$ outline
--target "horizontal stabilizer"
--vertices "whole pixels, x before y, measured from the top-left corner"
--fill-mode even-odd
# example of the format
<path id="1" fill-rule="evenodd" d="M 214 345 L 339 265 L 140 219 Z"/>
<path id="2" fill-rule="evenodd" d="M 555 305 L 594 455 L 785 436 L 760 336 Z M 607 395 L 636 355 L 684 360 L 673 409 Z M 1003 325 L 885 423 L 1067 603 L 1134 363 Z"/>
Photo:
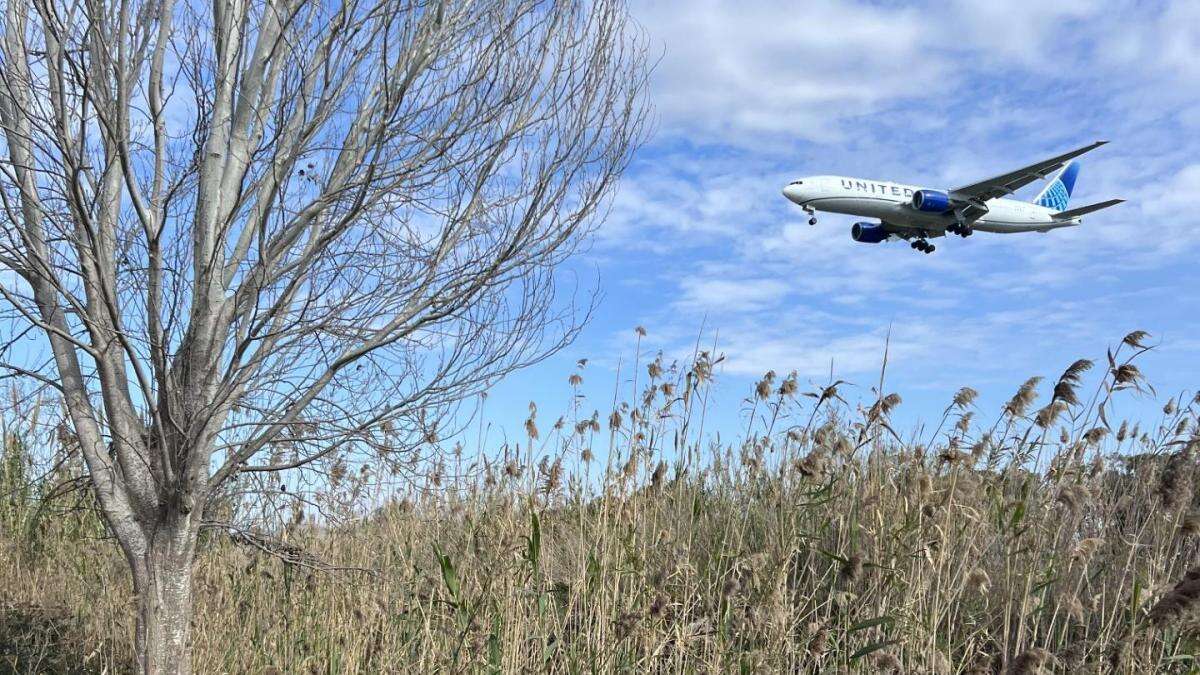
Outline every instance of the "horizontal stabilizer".
<path id="1" fill-rule="evenodd" d="M 1086 214 L 1110 207 L 1123 202 L 1123 199 L 1113 199 L 1106 201 L 1078 207 L 1053 214 L 1052 218 L 1055 220 L 1069 220 L 1077 218 Z"/>

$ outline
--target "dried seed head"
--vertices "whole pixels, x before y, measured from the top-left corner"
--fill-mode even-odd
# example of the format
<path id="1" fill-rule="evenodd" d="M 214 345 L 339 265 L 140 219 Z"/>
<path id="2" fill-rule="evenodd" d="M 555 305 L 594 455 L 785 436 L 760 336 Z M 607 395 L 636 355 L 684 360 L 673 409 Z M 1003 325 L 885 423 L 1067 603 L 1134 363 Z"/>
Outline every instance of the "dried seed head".
<path id="1" fill-rule="evenodd" d="M 667 467 L 665 462 L 660 460 L 655 469 L 651 477 L 651 486 L 656 489 L 661 487 L 665 480 Z"/>
<path id="2" fill-rule="evenodd" d="M 923 471 L 914 477 L 910 477 L 909 485 L 911 490 L 915 493 L 914 497 L 922 498 L 932 493 L 933 489 L 932 477 Z"/>
<path id="3" fill-rule="evenodd" d="M 986 433 L 972 445 L 970 452 L 973 462 L 979 462 L 988 451 L 991 445 L 991 433 Z"/>
<path id="4" fill-rule="evenodd" d="M 1056 384 L 1053 395 L 1053 400 L 1058 400 L 1069 406 L 1079 405 L 1076 389 L 1081 382 L 1083 374 L 1092 368 L 1093 362 L 1086 359 L 1079 359 L 1066 369 Z"/>
<path id="5" fill-rule="evenodd" d="M 665 614 L 669 604 L 669 599 L 661 593 L 656 595 L 651 603 L 647 613 L 651 619 L 661 619 Z"/>
<path id="6" fill-rule="evenodd" d="M 1059 607 L 1068 618 L 1078 623 L 1082 623 L 1084 618 L 1084 609 L 1083 605 L 1077 597 L 1073 595 L 1069 595 L 1059 599 Z"/>
<path id="7" fill-rule="evenodd" d="M 562 459 L 558 458 L 554 462 L 540 468 L 543 474 L 543 481 L 542 490 L 548 495 L 556 492 L 562 483 L 563 470 L 562 463 Z"/>
<path id="8" fill-rule="evenodd" d="M 842 563 L 839 574 L 839 580 L 844 585 L 849 585 L 855 583 L 862 577 L 864 566 L 861 556 L 856 554 L 852 554 Z"/>
<path id="9" fill-rule="evenodd" d="M 1018 417 L 1024 416 L 1029 407 L 1037 396 L 1036 389 L 1043 378 L 1038 375 L 1029 379 L 1021 386 L 1013 397 L 1005 406 L 1005 411 L 1009 416 Z"/>
<path id="10" fill-rule="evenodd" d="M 779 388 L 779 395 L 786 398 L 794 396 L 798 390 L 797 374 L 794 372 L 784 379 Z"/>
<path id="11" fill-rule="evenodd" d="M 1200 565 L 1188 570 L 1180 581 L 1149 610 L 1147 617 L 1152 625 L 1163 627 L 1177 623 L 1184 619 L 1193 616 L 1200 603 Z"/>
<path id="12" fill-rule="evenodd" d="M 1135 385 L 1144 378 L 1137 366 L 1131 363 L 1126 363 L 1118 366 L 1112 370 L 1114 381 L 1116 385 Z"/>
<path id="13" fill-rule="evenodd" d="M 894 392 L 882 397 L 874 403 L 868 413 L 868 418 L 873 421 L 889 415 L 892 410 L 899 405 L 902 401 L 901 397 Z"/>
<path id="14" fill-rule="evenodd" d="M 632 478 L 636 475 L 637 469 L 637 459 L 636 454 L 631 453 L 631 455 L 622 467 L 622 477 L 627 480 Z"/>
<path id="15" fill-rule="evenodd" d="M 609 426 L 610 430 L 615 431 L 620 429 L 622 424 L 622 417 L 619 411 L 614 410 L 609 417 Z"/>
<path id="16" fill-rule="evenodd" d="M 978 396 L 978 392 L 970 387 L 963 387 L 957 392 L 953 398 L 953 405 L 961 409 L 968 407 L 975 401 Z"/>
<path id="17" fill-rule="evenodd" d="M 620 615 L 615 622 L 615 630 L 618 641 L 622 641 L 630 637 L 637 626 L 640 616 L 632 612 L 627 612 Z"/>
<path id="18" fill-rule="evenodd" d="M 662 366 L 660 361 L 657 359 L 648 364 L 647 369 L 648 374 L 652 381 L 661 377 L 663 372 Z"/>
<path id="19" fill-rule="evenodd" d="M 1099 537 L 1092 537 L 1083 539 L 1076 543 L 1072 551 L 1071 557 L 1085 562 L 1089 560 L 1094 554 L 1104 543 L 1104 539 Z"/>
<path id="20" fill-rule="evenodd" d="M 971 422 L 974 416 L 974 412 L 967 412 L 959 416 L 955 426 L 956 431 L 960 434 L 966 434 L 970 427 Z"/>
<path id="21" fill-rule="evenodd" d="M 1049 652 L 1042 648 L 1034 648 L 1025 651 L 1016 657 L 1008 671 L 1010 675 L 1037 675 L 1047 672 L 1046 667 L 1052 662 L 1053 658 Z"/>
<path id="22" fill-rule="evenodd" d="M 507 477 L 515 479 L 519 478 L 523 472 L 522 468 L 516 460 L 511 460 L 506 463 L 504 472 Z"/>
<path id="23" fill-rule="evenodd" d="M 1065 403 L 1060 400 L 1056 399 L 1049 404 L 1038 411 L 1035 417 L 1035 423 L 1039 428 L 1047 429 L 1053 425 L 1065 408 Z"/>
<path id="24" fill-rule="evenodd" d="M 840 610 L 846 610 L 850 608 L 859 596 L 853 592 L 844 590 L 842 591 L 836 591 L 830 594 L 830 599 L 834 605 Z"/>
<path id="25" fill-rule="evenodd" d="M 807 649 L 808 653 L 815 658 L 819 659 L 828 651 L 829 631 L 825 625 L 820 623 L 813 622 L 808 625 L 809 639 Z"/>
<path id="26" fill-rule="evenodd" d="M 876 652 L 873 658 L 876 672 L 889 674 L 900 672 L 902 667 L 899 658 L 893 653 L 885 651 Z"/>
<path id="27" fill-rule="evenodd" d="M 967 454 L 953 447 L 948 447 L 939 454 L 939 462 L 952 466 L 956 465 L 964 461 L 968 456 Z"/>
<path id="28" fill-rule="evenodd" d="M 900 395 L 896 393 L 890 393 L 882 399 L 882 411 L 886 414 L 902 403 L 902 399 Z"/>
<path id="29" fill-rule="evenodd" d="M 1179 528 L 1179 535 L 1182 537 L 1192 537 L 1200 533 L 1200 513 L 1193 511 L 1185 516 L 1181 521 Z"/>
<path id="30" fill-rule="evenodd" d="M 1151 336 L 1148 332 L 1141 330 L 1137 330 L 1130 333 L 1122 340 L 1123 344 L 1139 349 L 1145 349 L 1144 340 Z"/>
<path id="31" fill-rule="evenodd" d="M 762 379 L 757 382 L 755 390 L 755 395 L 758 400 L 765 400 L 770 396 L 773 382 L 776 376 L 773 370 L 767 372 Z"/>
<path id="32" fill-rule="evenodd" d="M 1190 503 L 1193 481 L 1194 466 L 1190 454 L 1186 449 L 1172 454 L 1162 472 L 1157 490 L 1158 494 L 1166 508 L 1170 509 Z"/>
<path id="33" fill-rule="evenodd" d="M 1062 486 L 1056 500 L 1072 511 L 1078 512 L 1087 505 L 1091 498 L 1091 494 L 1087 487 L 1081 484 L 1068 484 Z"/>
<path id="34" fill-rule="evenodd" d="M 986 571 L 981 568 L 974 568 L 966 577 L 964 584 L 965 589 L 973 593 L 982 595 L 986 594 L 991 584 L 991 580 Z"/>
<path id="35" fill-rule="evenodd" d="M 812 477 L 825 474 L 827 467 L 827 461 L 822 451 L 818 450 L 814 450 L 802 459 L 796 461 L 794 465 L 796 470 L 804 477 Z"/>
<path id="36" fill-rule="evenodd" d="M 728 575 L 722 583 L 721 591 L 721 595 L 726 598 L 730 598 L 736 594 L 740 587 L 740 583 L 736 577 L 732 575 Z"/>
<path id="37" fill-rule="evenodd" d="M 955 672 L 955 668 L 949 658 L 940 651 L 934 650 L 927 653 L 929 671 L 931 675 L 951 675 Z"/>

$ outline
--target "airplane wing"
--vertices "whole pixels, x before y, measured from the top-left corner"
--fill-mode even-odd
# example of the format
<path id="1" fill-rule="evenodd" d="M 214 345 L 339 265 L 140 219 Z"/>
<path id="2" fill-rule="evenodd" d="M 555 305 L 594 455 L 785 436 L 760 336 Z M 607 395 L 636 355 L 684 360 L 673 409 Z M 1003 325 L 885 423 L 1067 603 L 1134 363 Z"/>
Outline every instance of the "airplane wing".
<path id="1" fill-rule="evenodd" d="M 1017 170 L 954 189 L 950 194 L 957 200 L 981 203 L 987 200 L 1003 197 L 1034 181 L 1043 179 L 1072 159 L 1106 144 L 1109 141 L 1097 141 L 1091 144 Z"/>

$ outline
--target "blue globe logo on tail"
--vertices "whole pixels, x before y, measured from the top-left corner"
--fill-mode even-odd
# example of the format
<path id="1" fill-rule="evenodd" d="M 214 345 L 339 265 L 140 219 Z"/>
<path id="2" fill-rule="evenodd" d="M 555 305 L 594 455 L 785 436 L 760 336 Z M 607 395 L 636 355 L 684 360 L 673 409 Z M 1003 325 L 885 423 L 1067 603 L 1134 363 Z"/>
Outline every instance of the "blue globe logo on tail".
<path id="1" fill-rule="evenodd" d="M 1035 201 L 1039 205 L 1059 211 L 1066 211 L 1080 167 L 1078 162 L 1072 161 L 1066 165 L 1063 169 L 1038 196 Z"/>

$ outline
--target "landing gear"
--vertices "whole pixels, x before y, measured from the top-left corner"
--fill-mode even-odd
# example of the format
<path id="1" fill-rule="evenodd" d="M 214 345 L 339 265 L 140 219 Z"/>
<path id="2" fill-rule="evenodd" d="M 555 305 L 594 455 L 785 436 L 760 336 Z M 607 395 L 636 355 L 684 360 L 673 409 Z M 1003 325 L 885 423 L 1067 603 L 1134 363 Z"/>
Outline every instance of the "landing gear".
<path id="1" fill-rule="evenodd" d="M 805 213 L 810 216 L 808 223 L 811 226 L 815 226 L 817 223 L 817 218 L 815 217 L 815 213 L 813 209 L 805 206 L 804 211 Z"/>
<path id="2" fill-rule="evenodd" d="M 947 227 L 947 232 L 958 235 L 964 238 L 973 235 L 973 228 L 968 225 L 961 223 L 956 223 Z"/>
<path id="3" fill-rule="evenodd" d="M 929 254 L 936 250 L 936 246 L 929 243 L 924 239 L 919 239 L 914 241 L 910 244 L 911 248 L 922 252 L 926 254 Z"/>
<path id="4" fill-rule="evenodd" d="M 815 226 L 817 223 L 817 219 L 814 217 L 810 217 L 809 221 L 808 219 L 808 224 L 811 226 Z"/>

